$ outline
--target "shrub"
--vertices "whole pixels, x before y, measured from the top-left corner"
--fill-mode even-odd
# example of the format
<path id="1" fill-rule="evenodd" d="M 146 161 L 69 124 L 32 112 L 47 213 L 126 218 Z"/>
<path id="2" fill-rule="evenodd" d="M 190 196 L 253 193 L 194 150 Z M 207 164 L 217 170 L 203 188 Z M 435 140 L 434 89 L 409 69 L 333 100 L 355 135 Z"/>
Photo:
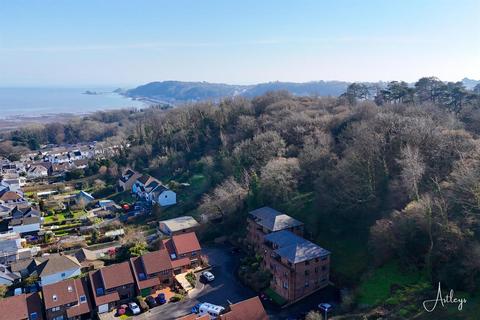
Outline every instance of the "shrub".
<path id="1" fill-rule="evenodd" d="M 139 306 L 143 313 L 144 312 L 145 312 L 149 310 L 149 306 L 148 305 L 145 301 L 143 297 L 139 296 L 137 296 L 136 299 Z"/>
<path id="2" fill-rule="evenodd" d="M 190 273 L 187 273 L 185 277 L 186 279 L 190 284 L 193 288 L 195 288 L 196 282 L 196 275 L 192 272 L 188 272 Z"/>

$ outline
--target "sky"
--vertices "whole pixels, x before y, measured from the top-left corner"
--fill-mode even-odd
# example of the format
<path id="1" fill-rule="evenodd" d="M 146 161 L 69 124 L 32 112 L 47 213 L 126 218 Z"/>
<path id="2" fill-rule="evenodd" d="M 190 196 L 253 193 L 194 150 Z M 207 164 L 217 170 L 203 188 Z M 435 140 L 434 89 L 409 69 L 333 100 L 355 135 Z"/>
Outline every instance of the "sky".
<path id="1" fill-rule="evenodd" d="M 480 0 L 229 0 L 130 0 L 92 0 L 68 1 L 0 0 L 0 86 L 82 86 L 86 85 L 133 86 L 152 81 L 174 80 L 219 82 L 237 84 L 248 84 L 272 81 L 301 82 L 319 80 L 369 81 L 405 80 L 411 82 L 423 76 L 436 76 L 443 80 L 456 81 L 466 77 L 480 80 Z"/>

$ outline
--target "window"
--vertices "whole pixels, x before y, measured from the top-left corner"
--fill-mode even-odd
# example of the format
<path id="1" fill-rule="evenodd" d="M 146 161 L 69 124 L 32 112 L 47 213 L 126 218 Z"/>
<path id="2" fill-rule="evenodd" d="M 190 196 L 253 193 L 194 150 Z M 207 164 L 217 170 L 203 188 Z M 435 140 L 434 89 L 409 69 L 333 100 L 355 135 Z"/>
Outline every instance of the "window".
<path id="1" fill-rule="evenodd" d="M 58 299 L 57 295 L 53 295 L 52 297 L 53 301 L 57 301 Z"/>
<path id="2" fill-rule="evenodd" d="M 50 310 L 53 312 L 59 311 L 60 309 L 60 307 L 54 307 Z"/>
<path id="3" fill-rule="evenodd" d="M 30 320 L 34 320 L 38 319 L 38 316 L 36 312 L 32 312 L 34 313 L 31 313 L 29 318 Z"/>
<path id="4" fill-rule="evenodd" d="M 319 269 L 318 267 L 315 267 L 315 273 L 318 273 Z"/>
<path id="5" fill-rule="evenodd" d="M 85 295 L 81 295 L 79 299 L 80 299 L 80 303 L 86 303 L 87 300 Z"/>
<path id="6" fill-rule="evenodd" d="M 96 288 L 96 294 L 97 296 L 101 296 L 104 295 L 104 289 L 102 288 Z"/>
<path id="7" fill-rule="evenodd" d="M 139 280 L 146 280 L 146 276 L 145 273 L 139 273 L 138 278 L 139 276 Z"/>
<path id="8" fill-rule="evenodd" d="M 66 275 L 66 273 L 61 273 L 61 277 L 64 278 Z"/>

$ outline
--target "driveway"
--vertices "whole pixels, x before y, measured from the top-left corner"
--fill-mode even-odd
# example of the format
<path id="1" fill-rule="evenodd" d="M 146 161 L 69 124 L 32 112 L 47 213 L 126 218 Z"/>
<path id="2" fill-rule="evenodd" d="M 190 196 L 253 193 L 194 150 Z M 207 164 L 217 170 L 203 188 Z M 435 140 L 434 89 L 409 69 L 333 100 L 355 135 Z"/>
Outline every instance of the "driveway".
<path id="1" fill-rule="evenodd" d="M 236 279 L 235 275 L 235 271 L 239 261 L 239 256 L 230 253 L 229 247 L 219 246 L 217 247 L 204 248 L 203 252 L 207 255 L 212 266 L 211 272 L 215 275 L 215 279 L 212 283 L 204 284 L 197 281 L 197 287 L 189 293 L 189 297 L 183 301 L 174 303 L 167 303 L 166 305 L 155 307 L 148 312 L 135 318 L 137 319 L 148 319 L 171 320 L 176 319 L 189 313 L 192 307 L 201 302 L 207 302 L 226 307 L 230 303 L 235 303 L 252 297 L 256 295 L 253 291 L 247 288 Z M 198 274 L 197 279 L 200 278 Z"/>

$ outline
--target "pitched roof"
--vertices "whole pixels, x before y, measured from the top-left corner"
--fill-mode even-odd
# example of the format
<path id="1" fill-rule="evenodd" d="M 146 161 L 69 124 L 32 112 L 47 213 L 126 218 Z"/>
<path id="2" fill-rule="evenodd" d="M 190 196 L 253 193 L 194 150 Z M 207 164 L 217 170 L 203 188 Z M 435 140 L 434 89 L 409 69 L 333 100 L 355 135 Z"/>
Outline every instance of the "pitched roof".
<path id="1" fill-rule="evenodd" d="M 141 257 L 142 262 L 144 269 L 147 274 L 151 274 L 156 273 L 167 270 L 172 269 L 172 265 L 170 259 L 169 253 L 166 249 L 162 249 L 152 252 L 150 252 L 142 256 Z"/>
<path id="2" fill-rule="evenodd" d="M 235 304 L 230 305 L 230 311 L 220 316 L 220 320 L 267 320 L 269 319 L 263 306 L 259 298 L 258 297 L 254 297 Z"/>
<path id="3" fill-rule="evenodd" d="M 179 255 L 192 252 L 201 250 L 201 247 L 197 238 L 195 232 L 191 232 L 183 234 L 172 236 L 172 242 L 175 249 L 176 254 Z"/>
<path id="4" fill-rule="evenodd" d="M 303 225 L 303 223 L 295 219 L 272 208 L 268 207 L 264 207 L 251 211 L 250 214 L 254 219 L 256 223 L 264 227 L 270 231 L 278 231 L 286 229 Z"/>
<path id="5" fill-rule="evenodd" d="M 125 285 L 134 283 L 134 281 L 129 262 L 127 261 L 125 262 L 111 265 L 107 267 L 100 269 L 101 274 L 105 288 L 105 289 L 109 289 L 114 288 Z"/>
<path id="6" fill-rule="evenodd" d="M 14 296 L 3 299 L 0 300 L 0 310 L 5 311 L 9 312 L 0 312 L 0 320 L 21 320 L 28 319 L 28 312 L 26 300 L 26 294 L 21 294 L 23 295 Z"/>
<path id="7" fill-rule="evenodd" d="M 141 290 L 145 288 L 153 287 L 159 285 L 160 281 L 158 277 L 154 277 L 148 278 L 147 273 L 144 268 L 141 257 L 136 257 L 130 259 L 131 264 L 134 271 L 134 275 L 138 289 Z"/>
<path id="8" fill-rule="evenodd" d="M 159 222 L 160 224 L 164 224 L 173 232 L 174 232 L 191 228 L 199 226 L 199 224 L 193 217 L 189 216 L 180 216 L 182 217 L 172 218 L 174 219 L 164 220 Z"/>
<path id="9" fill-rule="evenodd" d="M 16 192 L 12 191 L 7 191 L 2 195 L 0 199 L 4 201 L 15 201 L 23 198 L 22 197 L 22 196 Z"/>
<path id="10" fill-rule="evenodd" d="M 94 301 L 97 306 L 115 301 L 121 300 L 117 291 L 110 292 L 112 293 L 105 294 L 105 290 L 102 278 L 101 270 L 100 270 L 89 273 L 89 277 L 90 283 L 92 289 Z M 102 291 L 101 295 L 97 290 L 101 290 Z"/>
<path id="11" fill-rule="evenodd" d="M 149 175 L 143 175 L 137 179 L 138 181 L 144 185 L 146 185 L 149 181 L 150 183 L 150 179 L 154 180 L 152 179 L 155 179 Z"/>
<path id="12" fill-rule="evenodd" d="M 38 276 L 42 277 L 62 272 L 71 269 L 80 268 L 80 263 L 76 259 L 76 258 L 65 255 L 53 254 L 54 255 L 47 256 L 45 260 L 40 263 L 37 267 Z"/>
<path id="13" fill-rule="evenodd" d="M 76 305 L 69 307 L 67 311 L 67 316 L 72 317 L 91 312 L 91 303 L 89 298 L 87 280 L 85 277 L 80 279 L 68 279 L 52 284 L 44 286 L 42 288 L 45 307 L 47 309 L 72 303 L 76 303 Z M 85 295 L 86 299 L 85 303 L 80 303 L 80 297 Z"/>
<path id="14" fill-rule="evenodd" d="M 37 313 L 37 320 L 42 320 L 43 318 L 43 302 L 38 292 L 34 292 L 36 293 L 31 293 L 26 295 L 26 300 L 28 312 L 29 316 L 33 313 Z"/>
<path id="15" fill-rule="evenodd" d="M 295 264 L 301 262 L 329 255 L 329 251 L 287 230 L 281 230 L 283 231 L 274 232 L 269 234 L 264 237 L 265 240 L 274 244 L 276 249 L 274 252 L 280 256 L 287 259 L 290 262 Z"/>

